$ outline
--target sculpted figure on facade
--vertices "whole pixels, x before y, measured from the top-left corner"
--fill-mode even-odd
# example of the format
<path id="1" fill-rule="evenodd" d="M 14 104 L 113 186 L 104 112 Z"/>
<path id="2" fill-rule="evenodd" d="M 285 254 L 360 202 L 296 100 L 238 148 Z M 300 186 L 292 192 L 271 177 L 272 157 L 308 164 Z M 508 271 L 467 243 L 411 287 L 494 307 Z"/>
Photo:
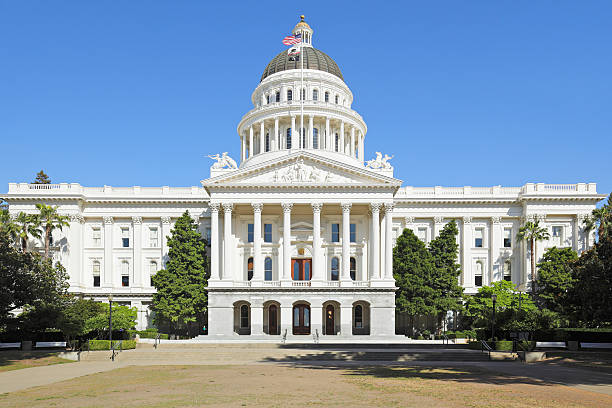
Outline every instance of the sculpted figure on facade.
<path id="1" fill-rule="evenodd" d="M 273 179 L 274 182 L 291 183 L 298 182 L 302 183 L 311 182 L 327 182 L 331 181 L 331 174 L 313 167 L 305 164 L 303 159 L 299 159 L 292 165 L 279 171 L 275 171 Z"/>
<path id="2" fill-rule="evenodd" d="M 238 169 L 237 163 L 228 155 L 228 152 L 223 152 L 222 154 L 208 155 L 208 157 L 217 161 L 210 167 L 213 169 L 221 169 L 225 168 L 232 169 Z"/>
<path id="3" fill-rule="evenodd" d="M 384 155 L 380 152 L 376 152 L 376 158 L 366 161 L 366 167 L 374 169 L 392 169 L 392 165 L 388 162 L 394 157 L 386 154 Z"/>

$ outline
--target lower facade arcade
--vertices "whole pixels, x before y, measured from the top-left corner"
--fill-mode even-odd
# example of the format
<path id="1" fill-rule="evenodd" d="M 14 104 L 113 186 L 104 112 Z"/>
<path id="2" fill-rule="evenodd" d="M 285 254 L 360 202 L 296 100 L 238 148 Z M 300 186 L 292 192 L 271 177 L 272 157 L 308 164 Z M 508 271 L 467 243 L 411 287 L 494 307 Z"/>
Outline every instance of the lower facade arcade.
<path id="1" fill-rule="evenodd" d="M 278 336 L 358 336 L 362 335 L 379 336 L 395 335 L 395 306 L 393 290 L 381 291 L 353 291 L 344 293 L 332 292 L 296 292 L 292 291 L 264 292 L 240 292 L 216 290 L 209 290 L 208 324 L 210 336 L 255 336 L 259 337 Z"/>

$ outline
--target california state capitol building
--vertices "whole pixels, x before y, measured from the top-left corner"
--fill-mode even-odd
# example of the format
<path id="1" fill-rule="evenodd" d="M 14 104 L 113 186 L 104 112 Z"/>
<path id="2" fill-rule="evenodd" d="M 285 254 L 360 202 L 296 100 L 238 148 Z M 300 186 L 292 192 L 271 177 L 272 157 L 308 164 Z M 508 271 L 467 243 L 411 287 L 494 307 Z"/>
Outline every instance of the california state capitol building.
<path id="1" fill-rule="evenodd" d="M 76 183 L 44 184 L 10 183 L 8 193 L 3 195 L 11 213 L 36 213 L 36 202 L 59 206 L 59 212 L 70 216 L 70 228 L 54 232 L 55 257 L 68 269 L 71 292 L 105 302 L 111 292 L 116 302 L 138 308 L 137 329 L 153 326 L 151 276 L 164 267 L 168 252 L 167 241 L 176 219 L 188 210 L 210 245 L 210 278 L 208 282 L 208 338 L 255 338 L 284 335 L 359 336 L 382 337 L 404 332 L 396 320 L 392 249 L 396 239 L 406 227 L 428 244 L 450 220 L 457 220 L 461 284 L 469 294 L 495 281 L 506 280 L 527 291 L 531 278 L 528 245 L 515 239 L 521 224 L 535 219 L 548 229 L 551 238 L 537 244 L 537 259 L 551 246 L 568 247 L 580 252 L 589 248 L 595 237 L 584 232 L 582 223 L 604 196 L 597 193 L 595 183 L 557 184 L 531 183 L 514 187 L 411 187 L 394 178 L 393 162 L 400 164 L 405 152 L 376 153 L 373 158 L 364 155 L 368 128 L 362 115 L 351 108 L 354 96 L 334 59 L 314 47 L 314 30 L 302 18 L 291 33 L 301 35 L 302 42 L 278 53 L 265 68 L 251 98 L 254 107 L 239 120 L 235 142 L 240 144 L 240 158 L 235 160 L 226 153 L 214 154 L 210 177 L 191 187 L 86 187 Z"/>

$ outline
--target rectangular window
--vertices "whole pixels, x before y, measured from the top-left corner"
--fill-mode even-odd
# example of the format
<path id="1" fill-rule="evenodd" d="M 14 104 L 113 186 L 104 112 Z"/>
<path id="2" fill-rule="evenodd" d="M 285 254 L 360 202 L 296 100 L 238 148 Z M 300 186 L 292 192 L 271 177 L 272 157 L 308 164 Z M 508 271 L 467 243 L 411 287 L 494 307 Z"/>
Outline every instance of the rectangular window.
<path id="1" fill-rule="evenodd" d="M 417 236 L 422 242 L 427 243 L 427 228 L 425 227 L 419 227 L 417 231 Z"/>
<path id="2" fill-rule="evenodd" d="M 93 261 L 92 267 L 93 281 L 93 286 L 96 287 L 100 287 L 100 262 L 96 260 L 97 261 Z"/>
<path id="3" fill-rule="evenodd" d="M 339 229 L 340 224 L 334 223 L 333 225 L 332 223 L 331 236 L 331 242 L 338 243 L 336 242 L 340 242 L 340 227 Z"/>
<path id="4" fill-rule="evenodd" d="M 158 228 L 156 227 L 150 227 L 149 230 L 150 247 L 152 248 L 156 248 L 159 246 L 158 237 Z"/>
<path id="5" fill-rule="evenodd" d="M 510 260 L 508 260 L 504 262 L 503 267 L 503 279 L 506 281 L 511 281 L 511 264 Z"/>
<path id="6" fill-rule="evenodd" d="M 125 276 L 122 276 L 122 286 L 125 287 L 129 287 L 129 275 Z"/>
<path id="7" fill-rule="evenodd" d="M 122 238 L 122 247 L 129 247 L 129 228 L 121 228 Z"/>
<path id="8" fill-rule="evenodd" d="M 210 246 L 211 242 L 211 227 L 210 229 L 209 227 L 205 229 L 205 237 L 207 245 L 208 246 Z"/>
<path id="9" fill-rule="evenodd" d="M 269 243 L 273 242 L 272 241 L 272 224 L 264 224 L 264 242 Z"/>
<path id="10" fill-rule="evenodd" d="M 92 230 L 92 236 L 93 246 L 96 247 L 100 247 L 101 245 L 101 228 L 99 227 L 93 227 Z"/>
<path id="11" fill-rule="evenodd" d="M 254 242 L 254 224 L 248 224 L 247 229 L 247 242 L 251 243 Z"/>
<path id="12" fill-rule="evenodd" d="M 474 246 L 477 248 L 482 248 L 483 246 L 483 238 L 484 230 L 481 228 L 477 228 L 475 231 L 475 242 Z"/>
<path id="13" fill-rule="evenodd" d="M 100 287 L 100 277 L 99 275 L 97 276 L 93 276 L 93 286 L 96 287 Z"/>
<path id="14" fill-rule="evenodd" d="M 563 227 L 561 226 L 553 226 L 552 229 L 552 236 L 556 238 L 561 238 L 562 236 L 562 231 Z"/>
<path id="15" fill-rule="evenodd" d="M 504 233 L 503 246 L 506 248 L 510 248 L 512 245 L 512 240 L 511 235 L 512 231 L 511 228 L 506 228 L 504 229 Z"/>
<path id="16" fill-rule="evenodd" d="M 481 287 L 482 285 L 482 275 L 475 275 L 475 286 L 477 287 Z"/>
<path id="17" fill-rule="evenodd" d="M 350 227 L 350 242 L 352 243 L 356 242 L 356 224 L 352 224 L 351 222 Z"/>

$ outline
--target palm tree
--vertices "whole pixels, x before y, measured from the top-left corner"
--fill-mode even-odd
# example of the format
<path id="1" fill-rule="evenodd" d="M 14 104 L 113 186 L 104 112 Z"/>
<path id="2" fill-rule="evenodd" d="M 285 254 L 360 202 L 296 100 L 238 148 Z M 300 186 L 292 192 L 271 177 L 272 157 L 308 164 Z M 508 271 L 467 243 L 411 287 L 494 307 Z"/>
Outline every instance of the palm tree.
<path id="1" fill-rule="evenodd" d="M 26 253 L 29 236 L 31 236 L 34 238 L 40 238 L 40 232 L 37 228 L 40 226 L 40 222 L 39 218 L 37 214 L 27 214 L 23 212 L 20 212 L 15 219 L 15 223 L 17 226 L 17 237 L 21 242 L 22 252 Z"/>
<path id="2" fill-rule="evenodd" d="M 16 241 L 18 234 L 18 227 L 13 221 L 7 208 L 0 208 L 0 231 L 6 233 L 12 241 Z"/>
<path id="3" fill-rule="evenodd" d="M 57 229 L 62 230 L 64 226 L 69 226 L 68 220 L 68 216 L 61 215 L 57 212 L 58 206 L 55 207 L 43 204 L 36 204 L 36 207 L 39 211 L 39 217 L 43 228 L 45 245 L 44 252 L 44 258 L 48 259 L 52 235 L 53 230 Z"/>
<path id="4" fill-rule="evenodd" d="M 584 229 L 587 234 L 587 238 L 589 232 L 597 227 L 597 233 L 600 241 L 604 237 L 610 232 L 610 228 L 612 225 L 612 192 L 608 198 L 607 203 L 600 208 L 593 209 L 591 216 L 587 217 L 584 221 Z"/>
<path id="5" fill-rule="evenodd" d="M 532 273 L 532 295 L 535 295 L 536 269 L 536 247 L 537 241 L 545 240 L 549 238 L 549 234 L 547 229 L 543 227 L 540 227 L 538 219 L 535 221 L 529 221 L 519 229 L 516 237 L 517 241 L 525 241 L 529 242 L 530 246 L 531 269 Z"/>

